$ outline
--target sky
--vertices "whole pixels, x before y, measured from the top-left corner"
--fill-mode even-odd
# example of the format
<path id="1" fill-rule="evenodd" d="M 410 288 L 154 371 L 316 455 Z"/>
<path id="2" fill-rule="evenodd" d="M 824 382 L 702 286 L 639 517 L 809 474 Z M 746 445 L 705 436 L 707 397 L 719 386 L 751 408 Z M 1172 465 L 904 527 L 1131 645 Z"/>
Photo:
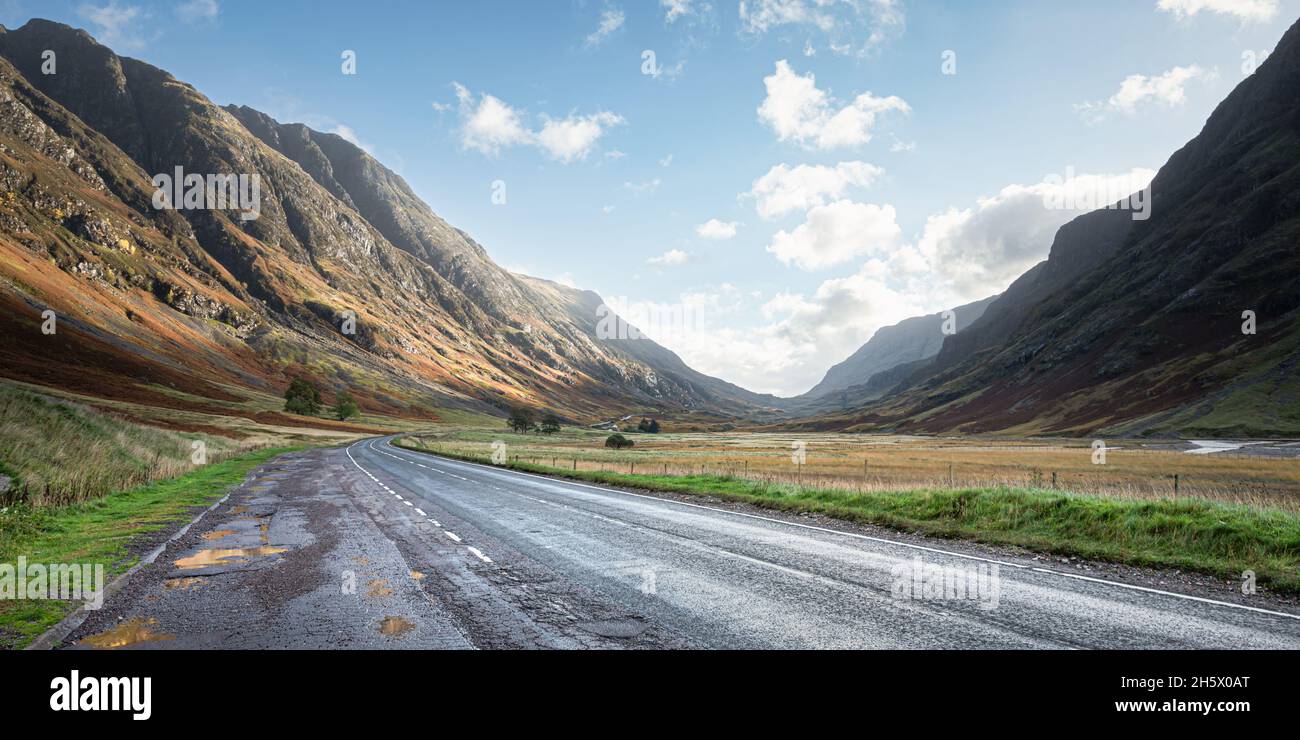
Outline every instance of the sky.
<path id="1" fill-rule="evenodd" d="M 81 27 L 118 52 L 162 67 L 220 104 L 240 104 L 349 138 L 402 176 L 441 217 L 470 234 L 505 268 L 600 293 L 606 303 L 699 370 L 757 391 L 789 396 L 805 392 L 883 326 L 994 295 L 1048 254 L 1055 229 L 1081 213 L 1141 190 L 1172 153 L 1197 134 L 1216 105 L 1261 62 L 1300 12 L 1300 0 L 987 0 L 521 0 L 332 2 L 328 0 L 0 0 L 0 22 L 12 29 L 37 16 Z M 1142 218 L 1142 201 L 1126 202 Z"/>

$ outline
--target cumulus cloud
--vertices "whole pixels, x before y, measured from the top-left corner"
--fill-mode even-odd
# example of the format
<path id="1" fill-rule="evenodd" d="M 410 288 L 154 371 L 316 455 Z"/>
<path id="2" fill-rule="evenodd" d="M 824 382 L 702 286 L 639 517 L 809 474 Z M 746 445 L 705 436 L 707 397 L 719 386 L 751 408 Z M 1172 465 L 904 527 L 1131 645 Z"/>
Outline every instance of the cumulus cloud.
<path id="1" fill-rule="evenodd" d="M 586 37 L 586 45 L 591 46 L 596 46 L 600 44 L 624 25 L 625 17 L 622 9 L 610 8 L 602 11 L 596 30 Z"/>
<path id="2" fill-rule="evenodd" d="M 647 260 L 649 264 L 668 267 L 684 265 L 689 259 L 689 255 L 685 252 L 677 249 L 671 249 L 661 255 Z"/>
<path id="3" fill-rule="evenodd" d="M 1278 11 L 1278 0 L 1159 0 L 1157 7 L 1160 11 L 1170 12 L 1181 18 L 1194 16 L 1203 11 L 1234 16 L 1246 22 L 1262 22 L 1271 20 Z"/>
<path id="4" fill-rule="evenodd" d="M 1190 81 L 1208 76 L 1205 71 L 1195 64 L 1185 67 L 1177 66 L 1156 77 L 1137 74 L 1129 75 L 1121 84 L 1119 90 L 1107 100 L 1076 105 L 1077 109 L 1089 123 L 1097 123 L 1113 113 L 1133 115 L 1141 108 L 1153 104 L 1168 108 L 1182 105 L 1186 99 L 1185 88 Z"/>
<path id="5" fill-rule="evenodd" d="M 896 213 L 893 207 L 839 200 L 829 204 L 812 208 L 807 214 L 805 222 L 789 232 L 782 230 L 775 234 L 767 250 L 785 264 L 793 264 L 803 270 L 813 271 L 845 263 L 863 255 L 883 253 L 901 241 L 901 230 L 896 220 Z"/>
<path id="6" fill-rule="evenodd" d="M 696 234 L 703 238 L 714 240 L 728 240 L 734 238 L 737 232 L 738 224 L 735 222 L 724 222 L 718 219 L 714 218 L 696 227 Z"/>
<path id="7" fill-rule="evenodd" d="M 606 111 L 593 114 L 580 116 L 572 114 L 564 119 L 553 119 L 545 115 L 542 129 L 536 135 L 537 143 L 553 158 L 566 163 L 581 159 L 585 159 L 605 130 L 624 122 L 620 116 Z"/>
<path id="8" fill-rule="evenodd" d="M 1125 174 L 1049 177 L 1034 185 L 1011 185 L 967 208 L 955 208 L 932 215 L 915 242 L 901 239 L 892 225 L 892 209 L 839 201 L 809 212 L 808 231 L 817 234 L 800 242 L 798 255 L 814 261 L 828 257 L 818 250 L 828 244 L 832 255 L 849 253 L 866 257 L 854 273 L 825 280 L 811 293 L 787 292 L 771 297 L 755 312 L 765 323 L 741 333 L 714 332 L 711 343 L 672 345 L 691 365 L 755 389 L 787 395 L 802 392 L 820 380 L 827 367 L 844 359 L 881 328 L 913 316 L 936 312 L 1001 292 L 1018 276 L 1046 257 L 1058 228 L 1081 214 L 1148 185 L 1155 171 L 1139 168 Z M 760 351 L 782 359 L 767 378 L 749 376 L 743 365 L 731 372 L 720 359 Z M 865 243 L 873 225 L 876 229 L 871 246 Z"/>
<path id="9" fill-rule="evenodd" d="M 786 59 L 776 62 L 774 74 L 764 78 L 766 97 L 758 109 L 759 119 L 773 130 L 780 141 L 792 141 L 806 148 L 823 150 L 859 146 L 870 141 L 877 116 L 892 111 L 903 113 L 911 112 L 908 104 L 898 96 L 879 97 L 867 91 L 848 102 L 841 102 L 816 86 L 814 74 L 798 75 Z"/>
<path id="10" fill-rule="evenodd" d="M 851 188 L 865 188 L 884 173 L 883 168 L 861 161 L 838 162 L 834 167 L 822 165 L 799 165 L 792 168 L 785 164 L 776 165 L 753 183 L 748 195 L 756 200 L 756 209 L 761 218 L 772 219 L 795 211 L 806 211 L 833 199 L 838 200 Z"/>
<path id="11" fill-rule="evenodd" d="M 782 26 L 802 27 L 817 31 L 826 36 L 827 49 L 839 54 L 863 56 L 901 31 L 906 23 L 900 0 L 740 0 L 739 11 L 742 32 L 759 35 Z M 809 39 L 805 44 L 805 56 L 813 56 L 815 52 Z"/>
<path id="12" fill-rule="evenodd" d="M 1046 257 L 1057 230 L 1076 217 L 1098 207 L 1105 207 L 1109 198 L 1120 192 L 1120 198 L 1146 188 L 1156 173 L 1152 169 L 1136 169 L 1128 173 L 1113 175 L 1078 175 L 1067 179 L 1051 178 L 1034 185 L 1009 185 L 993 196 L 979 199 L 973 208 L 953 209 L 929 217 L 917 245 L 922 262 L 907 266 L 899 263 L 895 265 L 901 273 L 925 273 L 933 286 L 943 288 L 947 302 L 957 304 L 977 300 L 1005 289 L 1013 280 Z M 1067 204 L 1073 207 L 1049 208 L 1049 203 Z"/>
<path id="13" fill-rule="evenodd" d="M 462 148 L 475 150 L 489 156 L 498 156 L 502 150 L 521 145 L 534 146 L 556 160 L 567 164 L 587 157 L 607 130 L 624 122 L 624 118 L 605 111 L 584 115 L 573 113 L 559 120 L 543 114 L 541 128 L 535 131 L 526 124 L 526 113 L 487 93 L 475 97 L 467 88 L 459 83 L 453 83 L 458 101 L 461 119 L 460 135 Z"/>

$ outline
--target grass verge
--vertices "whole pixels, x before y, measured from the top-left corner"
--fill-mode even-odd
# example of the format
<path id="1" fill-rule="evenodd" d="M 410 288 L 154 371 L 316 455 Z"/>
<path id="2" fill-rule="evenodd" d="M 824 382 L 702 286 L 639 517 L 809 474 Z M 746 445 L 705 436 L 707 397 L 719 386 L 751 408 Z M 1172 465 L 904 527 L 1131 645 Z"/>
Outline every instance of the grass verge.
<path id="1" fill-rule="evenodd" d="M 515 461 L 502 467 L 560 477 L 665 492 L 706 495 L 783 511 L 816 513 L 844 520 L 878 525 L 931 536 L 1021 547 L 1033 551 L 1134 565 L 1184 569 L 1237 581 L 1246 570 L 1255 572 L 1258 582 L 1284 593 L 1300 593 L 1300 514 L 1193 499 L 1166 501 L 1137 501 L 1038 489 L 1003 487 L 861 493 L 767 483 L 730 476 L 666 476 L 571 470 Z M 418 452 L 482 463 L 486 458 L 431 450 L 401 441 L 397 445 Z"/>
<path id="2" fill-rule="evenodd" d="M 290 447 L 259 450 L 202 467 L 188 474 L 63 508 L 38 508 L 17 505 L 0 511 L 0 562 L 15 565 L 18 557 L 25 556 L 28 563 L 103 563 L 108 581 L 133 566 L 141 555 L 131 547 L 148 534 L 183 524 L 193 517 L 197 508 L 207 506 L 222 497 L 228 488 L 243 481 L 249 471 L 276 456 L 301 448 Z M 70 601 L 48 600 L 0 600 L 0 647 L 21 648 L 62 619 L 79 604 Z"/>

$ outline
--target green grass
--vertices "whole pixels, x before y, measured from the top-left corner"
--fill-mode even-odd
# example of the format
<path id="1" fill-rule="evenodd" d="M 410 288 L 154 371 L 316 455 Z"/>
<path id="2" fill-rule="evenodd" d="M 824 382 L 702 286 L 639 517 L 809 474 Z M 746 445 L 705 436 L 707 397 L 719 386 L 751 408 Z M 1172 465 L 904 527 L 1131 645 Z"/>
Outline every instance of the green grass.
<path id="1" fill-rule="evenodd" d="M 106 413 L 85 405 L 37 393 L 10 383 L 0 382 L 0 467 L 29 487 L 33 504 L 59 506 L 174 477 L 192 469 L 193 443 L 203 443 L 209 463 L 242 452 L 240 442 L 205 434 L 176 432 L 136 423 L 115 414 Z"/>
<path id="2" fill-rule="evenodd" d="M 60 508 L 11 507 L 0 511 L 0 563 L 16 564 L 18 556 L 25 556 L 29 563 L 102 563 L 108 580 L 132 567 L 139 559 L 129 549 L 132 542 L 144 534 L 178 526 L 192 519 L 197 507 L 207 506 L 221 497 L 230 486 L 243 482 L 249 471 L 276 456 L 299 448 L 263 449 L 202 467 L 181 477 L 158 482 L 83 503 Z M 0 601 L 0 647 L 22 647 L 62 619 L 78 605 L 67 601 Z"/>
<path id="3" fill-rule="evenodd" d="M 868 493 L 803 488 L 723 476 L 666 476 L 571 470 L 523 462 L 507 464 L 511 469 L 662 492 L 706 495 L 783 511 L 817 513 L 844 520 L 871 524 L 938 537 L 1016 546 L 1034 551 L 1135 565 L 1176 568 L 1239 581 L 1244 571 L 1255 571 L 1258 581 L 1280 592 L 1300 593 L 1300 514 L 1192 499 L 1172 501 L 1138 501 L 1033 489 L 1001 487 Z M 437 452 L 442 456 L 487 463 L 484 457 Z M 428 449 L 401 443 L 404 448 L 435 455 Z"/>

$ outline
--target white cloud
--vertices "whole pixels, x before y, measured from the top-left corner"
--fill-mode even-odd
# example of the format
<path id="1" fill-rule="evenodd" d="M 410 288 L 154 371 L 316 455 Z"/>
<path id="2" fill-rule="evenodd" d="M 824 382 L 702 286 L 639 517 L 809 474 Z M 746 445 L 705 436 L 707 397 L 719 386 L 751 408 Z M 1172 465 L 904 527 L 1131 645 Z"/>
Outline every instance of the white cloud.
<path id="1" fill-rule="evenodd" d="M 1194 64 L 1186 67 L 1175 67 L 1158 76 L 1149 76 L 1138 74 L 1129 75 L 1121 84 L 1120 89 L 1106 101 L 1093 102 L 1076 105 L 1077 109 L 1089 123 L 1099 122 L 1112 113 L 1133 115 L 1142 107 L 1152 103 L 1168 108 L 1182 105 L 1186 99 L 1185 90 L 1187 83 L 1198 78 L 1206 77 L 1207 73 L 1198 66 Z"/>
<path id="2" fill-rule="evenodd" d="M 121 5 L 115 0 L 111 0 L 108 4 L 102 7 L 86 3 L 78 6 L 77 13 L 92 25 L 95 37 L 101 42 L 119 51 L 126 50 L 140 50 L 145 44 L 142 28 L 142 23 L 147 15 L 139 6 Z"/>
<path id="3" fill-rule="evenodd" d="M 925 271 L 929 283 L 947 294 L 946 302 L 956 305 L 1000 292 L 1019 276 L 1046 257 L 1058 229 L 1081 214 L 1105 206 L 1115 193 L 1123 193 L 1122 197 L 1145 188 L 1156 173 L 1152 169 L 1137 169 L 1118 175 L 1079 175 L 1066 180 L 1055 178 L 1031 186 L 1009 185 L 996 195 L 980 199 L 974 208 L 949 210 L 929 217 L 917 247 L 922 263 L 910 266 L 894 262 L 900 273 Z M 1079 202 L 1080 208 L 1046 208 L 1045 201 L 1054 199 L 1063 202 Z M 1102 193 L 1100 197 L 1081 197 L 1092 193 Z"/>
<path id="4" fill-rule="evenodd" d="M 900 32 L 906 23 L 900 0 L 740 0 L 739 15 L 742 32 L 759 35 L 781 26 L 801 26 L 813 28 L 826 35 L 828 46 L 834 53 L 863 56 Z M 804 48 L 804 56 L 813 56 L 815 51 L 809 39 Z"/>
<path id="5" fill-rule="evenodd" d="M 622 9 L 611 8 L 604 10 L 601 14 L 596 30 L 586 37 L 586 45 L 595 46 L 600 44 L 624 25 L 625 17 Z"/>
<path id="6" fill-rule="evenodd" d="M 785 164 L 775 165 L 766 174 L 754 181 L 748 195 L 756 199 L 756 208 L 759 215 L 766 219 L 776 218 L 791 212 L 804 211 L 823 204 L 832 199 L 839 200 L 850 187 L 866 188 L 885 171 L 881 168 L 862 161 L 839 162 L 833 167 L 822 165 L 799 165 L 792 168 Z"/>
<path id="7" fill-rule="evenodd" d="M 714 218 L 704 223 L 696 226 L 696 234 L 703 238 L 713 240 L 729 240 L 736 236 L 738 225 L 736 222 L 724 222 Z"/>
<path id="8" fill-rule="evenodd" d="M 216 21 L 220 11 L 218 0 L 189 0 L 176 7 L 176 13 L 181 20 L 188 23 L 200 23 Z"/>
<path id="9" fill-rule="evenodd" d="M 463 147 L 477 150 L 489 156 L 497 156 L 502 149 L 530 142 L 532 138 L 531 132 L 524 126 L 520 112 L 516 110 L 500 99 L 485 93 L 481 95 L 476 106 L 469 90 L 459 83 L 453 83 L 460 106 L 463 120 L 461 132 Z"/>
<path id="10" fill-rule="evenodd" d="M 681 17 L 693 15 L 695 11 L 693 0 L 660 0 L 660 4 L 662 8 L 666 9 L 665 18 L 665 22 L 672 23 Z"/>
<path id="11" fill-rule="evenodd" d="M 670 267 L 684 264 L 690 259 L 687 253 L 677 249 L 670 249 L 662 255 L 648 259 L 648 264 Z"/>
<path id="12" fill-rule="evenodd" d="M 607 112 L 584 115 L 573 113 L 562 119 L 556 119 L 546 115 L 542 115 L 542 127 L 535 132 L 526 124 L 524 112 L 489 94 L 483 93 L 476 99 L 466 87 L 458 83 L 453 83 L 459 103 L 460 115 L 462 120 L 460 132 L 462 148 L 476 150 L 488 156 L 498 156 L 503 149 L 523 145 L 535 146 L 557 161 L 567 164 L 587 157 L 608 129 L 625 122 L 621 116 Z"/>
<path id="13" fill-rule="evenodd" d="M 564 119 L 552 119 L 545 116 L 542 130 L 536 134 L 538 144 L 553 158 L 565 163 L 586 158 L 606 129 L 622 123 L 623 119 L 618 115 L 606 112 L 582 116 L 571 114 Z"/>
<path id="14" fill-rule="evenodd" d="M 670 153 L 663 158 L 658 161 L 659 165 L 665 168 L 670 167 L 672 163 L 674 155 Z"/>
<path id="15" fill-rule="evenodd" d="M 1072 210 L 1049 210 L 1043 205 L 1048 197 L 1099 191 L 1107 194 L 1100 202 L 1123 190 L 1144 188 L 1155 172 L 1135 169 L 1128 174 L 1047 178 L 1035 185 L 1012 185 L 966 209 L 953 209 L 933 215 L 916 245 L 886 236 L 884 248 L 871 250 L 858 268 L 849 275 L 827 279 L 811 292 L 782 292 L 763 302 L 761 296 L 717 293 L 712 302 L 705 302 L 692 331 L 656 340 L 675 351 L 692 367 L 760 392 L 795 395 L 817 384 L 829 366 L 846 358 L 881 328 L 910 317 L 933 313 L 1001 292 L 1010 282 L 1047 255 L 1058 227 L 1089 209 L 1085 206 Z M 738 317 L 728 326 L 713 325 L 716 319 L 729 313 Z"/>
<path id="16" fill-rule="evenodd" d="M 1278 0 L 1159 0 L 1157 7 L 1162 11 L 1171 12 L 1180 18 L 1195 16 L 1202 11 L 1235 16 L 1246 22 L 1260 22 L 1272 20 L 1278 10 Z"/>
<path id="17" fill-rule="evenodd" d="M 846 200 L 839 200 L 827 205 L 815 207 L 808 212 L 805 222 L 790 232 L 782 230 L 775 235 L 766 250 L 788 265 L 792 263 L 803 270 L 813 271 L 845 263 L 863 255 L 883 253 L 900 242 L 901 230 L 897 223 L 895 209 L 888 205 L 861 204 Z"/>
<path id="18" fill-rule="evenodd" d="M 623 184 L 623 188 L 630 191 L 635 195 L 639 195 L 652 193 L 656 192 L 663 181 L 659 178 L 655 178 L 650 180 L 638 183 L 628 181 Z"/>
<path id="19" fill-rule="evenodd" d="M 908 104 L 898 96 L 878 97 L 869 92 L 858 95 L 852 102 L 842 103 L 816 87 L 814 74 L 798 75 L 786 60 L 776 62 L 774 74 L 764 78 L 767 95 L 757 112 L 760 120 L 771 127 L 780 141 L 792 141 L 810 149 L 829 149 L 858 146 L 870 142 L 877 115 L 890 111 L 911 112 Z"/>

